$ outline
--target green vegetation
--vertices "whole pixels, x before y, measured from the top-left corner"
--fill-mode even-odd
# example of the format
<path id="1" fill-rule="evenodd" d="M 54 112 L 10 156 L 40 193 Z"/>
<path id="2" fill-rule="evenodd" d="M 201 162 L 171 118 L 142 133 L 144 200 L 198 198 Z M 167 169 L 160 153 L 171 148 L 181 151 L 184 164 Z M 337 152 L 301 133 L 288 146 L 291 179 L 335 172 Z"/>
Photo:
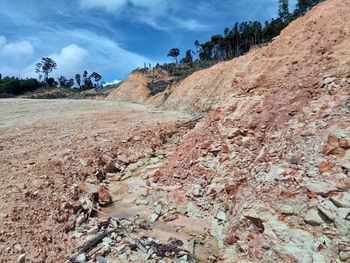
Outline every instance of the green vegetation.
<path id="1" fill-rule="evenodd" d="M 44 86 L 44 84 L 35 79 L 30 79 L 22 80 L 14 78 L 5 77 L 4 79 L 0 79 L 0 98 L 4 98 L 11 97 L 23 94 L 24 93 L 29 91 L 33 91 L 39 88 Z"/>
<path id="2" fill-rule="evenodd" d="M 254 46 L 263 45 L 272 41 L 275 37 L 279 35 L 284 28 L 287 27 L 290 22 L 303 15 L 314 6 L 324 0 L 298 0 L 296 8 L 293 12 L 289 11 L 289 0 L 278 0 L 279 4 L 278 17 L 268 21 L 267 20 L 263 26 L 259 21 L 246 21 L 239 23 L 235 23 L 232 28 L 224 28 L 223 35 L 219 34 L 214 34 L 208 42 L 200 43 L 197 39 L 194 43 L 196 52 L 189 50 L 186 51 L 186 55 L 180 62 L 189 64 L 193 63 L 193 58 L 192 54 L 197 54 L 199 62 L 206 61 L 217 61 L 228 60 L 242 55 L 246 53 Z M 181 52 L 176 48 L 172 48 L 167 56 L 178 56 Z M 172 51 L 177 50 L 176 54 Z"/>
<path id="3" fill-rule="evenodd" d="M 232 28 L 224 28 L 223 35 L 219 34 L 212 35 L 209 41 L 201 43 L 197 40 L 194 42 L 195 52 L 190 49 L 185 52 L 185 57 L 180 60 L 180 66 L 177 58 L 181 53 L 178 48 L 171 48 L 167 55 L 169 57 L 174 57 L 176 63 L 172 63 L 161 65 L 157 64 L 157 66 L 151 70 L 147 68 L 139 69 L 134 70 L 143 73 L 152 80 L 147 85 L 151 96 L 164 91 L 169 84 L 177 83 L 196 71 L 210 67 L 221 61 L 229 60 L 247 53 L 253 46 L 262 46 L 272 41 L 291 22 L 297 18 L 302 16 L 315 5 L 325 0 L 298 0 L 295 10 L 292 12 L 289 11 L 289 0 L 278 0 L 279 6 L 278 17 L 266 22 L 262 25 L 259 21 L 246 21 L 239 23 L 235 23 Z M 165 71 L 173 78 L 170 80 L 166 80 L 154 78 L 156 71 Z M 197 59 L 193 59 L 196 55 Z"/>
<path id="4" fill-rule="evenodd" d="M 8 77 L 2 78 L 2 75 L 0 73 L 0 98 L 5 98 L 12 97 L 24 94 L 24 93 L 36 91 L 40 89 L 41 93 L 45 90 L 50 91 L 57 88 L 66 89 L 72 89 L 76 82 L 79 91 L 83 91 L 95 88 L 99 88 L 103 86 L 103 82 L 101 82 L 102 77 L 99 73 L 95 72 L 91 74 L 84 70 L 82 81 L 83 84 L 81 84 L 81 75 L 76 73 L 75 77 L 75 81 L 73 78 L 69 79 L 62 75 L 56 80 L 51 77 L 49 79 L 49 73 L 58 68 L 55 61 L 48 57 L 43 57 L 41 61 L 35 64 L 35 72 L 38 73 L 38 80 L 33 78 L 29 79 L 21 79 L 13 77 Z M 67 92 L 61 92 L 57 92 L 44 95 L 39 95 L 43 98 L 57 98 L 66 97 Z M 44 75 L 44 81 L 41 80 Z M 36 99 L 35 95 L 31 96 Z"/>

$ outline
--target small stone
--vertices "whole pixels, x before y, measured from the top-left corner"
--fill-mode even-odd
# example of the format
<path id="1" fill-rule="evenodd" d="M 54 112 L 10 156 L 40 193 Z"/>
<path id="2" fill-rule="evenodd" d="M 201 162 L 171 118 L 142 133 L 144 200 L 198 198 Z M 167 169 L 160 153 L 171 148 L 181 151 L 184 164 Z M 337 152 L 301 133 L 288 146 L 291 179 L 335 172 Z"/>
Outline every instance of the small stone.
<path id="1" fill-rule="evenodd" d="M 4 213 L 0 213 L 0 218 L 7 218 L 8 216 L 8 214 Z"/>
<path id="2" fill-rule="evenodd" d="M 162 214 L 162 210 L 161 206 L 157 206 L 153 211 L 155 214 L 160 215 Z"/>
<path id="3" fill-rule="evenodd" d="M 343 219 L 347 219 L 348 215 L 349 217 L 350 212 L 350 208 L 338 208 L 337 213 L 339 218 Z"/>
<path id="4" fill-rule="evenodd" d="M 347 261 L 350 260 L 350 251 L 340 251 L 339 256 L 341 261 L 345 262 L 349 262 Z"/>
<path id="5" fill-rule="evenodd" d="M 108 163 L 105 167 L 104 170 L 106 173 L 115 173 L 119 171 L 119 169 L 115 166 L 113 162 Z"/>
<path id="6" fill-rule="evenodd" d="M 336 78 L 332 77 L 328 77 L 324 79 L 322 83 L 325 85 L 332 83 L 335 79 L 336 81 Z"/>
<path id="7" fill-rule="evenodd" d="M 136 199 L 135 202 L 136 205 L 148 205 L 149 203 L 150 202 L 146 199 Z"/>
<path id="8" fill-rule="evenodd" d="M 81 254 L 76 258 L 76 262 L 82 263 L 86 262 L 87 258 L 86 259 L 86 255 L 87 254 L 83 253 Z"/>
<path id="9" fill-rule="evenodd" d="M 313 209 L 308 211 L 304 219 L 306 223 L 311 225 L 314 226 L 322 225 L 323 221 L 319 213 L 316 209 Z"/>
<path id="10" fill-rule="evenodd" d="M 198 197 L 202 196 L 202 190 L 200 186 L 201 185 L 194 185 L 194 186 L 191 192 L 193 196 Z"/>
<path id="11" fill-rule="evenodd" d="M 337 208 L 331 201 L 327 200 L 326 200 L 322 202 L 316 207 L 322 212 L 323 216 L 324 215 L 333 222 L 336 217 L 337 217 Z"/>
<path id="12" fill-rule="evenodd" d="M 116 251 L 120 254 L 121 254 L 125 253 L 128 247 L 126 246 L 128 245 L 123 244 L 123 245 L 116 247 Z"/>
<path id="13" fill-rule="evenodd" d="M 340 193 L 336 194 L 338 195 L 334 195 L 330 197 L 331 201 L 336 205 L 340 207 L 349 208 L 350 208 L 350 193 L 348 192 L 344 192 Z"/>
<path id="14" fill-rule="evenodd" d="M 140 141 L 141 139 L 141 137 L 139 136 L 134 136 L 133 139 L 135 141 Z"/>
<path id="15" fill-rule="evenodd" d="M 208 258 L 209 262 L 215 263 L 217 260 L 218 259 L 214 256 L 209 256 Z"/>
<path id="16" fill-rule="evenodd" d="M 295 208 L 289 205 L 284 205 L 280 208 L 280 212 L 283 214 L 287 215 L 291 215 L 295 214 Z"/>
<path id="17" fill-rule="evenodd" d="M 143 197 L 147 197 L 149 193 L 148 191 L 149 190 L 145 188 L 141 188 L 138 193 L 139 195 Z"/>
<path id="18" fill-rule="evenodd" d="M 222 211 L 221 211 L 217 213 L 216 218 L 222 221 L 226 221 L 227 219 L 226 213 Z"/>
<path id="19" fill-rule="evenodd" d="M 84 214 L 80 214 L 77 219 L 76 221 L 76 225 L 81 225 L 85 220 L 85 215 Z"/>
<path id="20" fill-rule="evenodd" d="M 14 244 L 14 248 L 15 252 L 20 253 L 24 253 L 24 249 L 23 248 L 20 244 L 16 244 L 15 246 Z"/>
<path id="21" fill-rule="evenodd" d="M 24 263 L 25 261 L 26 254 L 21 254 L 18 258 L 18 263 Z"/>
<path id="22" fill-rule="evenodd" d="M 159 215 L 157 214 L 151 214 L 149 217 L 149 221 L 151 222 L 155 222 L 159 217 Z"/>
<path id="23" fill-rule="evenodd" d="M 108 191 L 106 190 L 101 190 L 103 191 L 99 191 L 98 196 L 98 201 L 100 205 L 104 206 L 105 205 L 109 205 L 107 204 L 111 203 L 112 199 Z"/>
<path id="24" fill-rule="evenodd" d="M 109 246 L 114 242 L 111 238 L 107 237 L 106 237 L 102 240 L 105 245 Z"/>
<path id="25" fill-rule="evenodd" d="M 337 188 L 335 184 L 331 182 L 317 181 L 319 182 L 308 182 L 306 186 L 309 191 L 320 195 L 326 195 L 329 193 L 337 190 Z"/>
<path id="26" fill-rule="evenodd" d="M 91 228 L 87 231 L 87 234 L 91 235 L 96 234 L 97 234 L 99 230 L 98 226 L 95 226 Z"/>

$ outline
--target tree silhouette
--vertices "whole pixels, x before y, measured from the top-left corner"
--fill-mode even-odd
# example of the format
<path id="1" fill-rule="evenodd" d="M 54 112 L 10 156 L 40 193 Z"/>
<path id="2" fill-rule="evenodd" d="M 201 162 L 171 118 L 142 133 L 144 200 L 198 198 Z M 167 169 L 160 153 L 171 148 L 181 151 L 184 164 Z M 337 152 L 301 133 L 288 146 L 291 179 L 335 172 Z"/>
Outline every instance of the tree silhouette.
<path id="1" fill-rule="evenodd" d="M 76 82 L 78 85 L 81 92 L 81 75 L 80 74 L 76 74 L 75 77 Z"/>
<path id="2" fill-rule="evenodd" d="M 180 54 L 180 50 L 177 48 L 172 48 L 169 52 L 167 56 L 169 57 L 170 56 L 175 58 L 176 64 L 178 64 L 178 62 L 177 58 Z"/>
<path id="3" fill-rule="evenodd" d="M 48 57 L 43 57 L 41 61 L 41 62 L 36 63 L 36 70 L 35 68 L 36 73 L 39 73 L 39 79 L 40 77 L 40 73 L 44 73 L 45 81 L 48 85 L 48 74 L 53 71 L 51 70 L 57 69 L 57 65 L 55 61 L 52 59 Z"/>

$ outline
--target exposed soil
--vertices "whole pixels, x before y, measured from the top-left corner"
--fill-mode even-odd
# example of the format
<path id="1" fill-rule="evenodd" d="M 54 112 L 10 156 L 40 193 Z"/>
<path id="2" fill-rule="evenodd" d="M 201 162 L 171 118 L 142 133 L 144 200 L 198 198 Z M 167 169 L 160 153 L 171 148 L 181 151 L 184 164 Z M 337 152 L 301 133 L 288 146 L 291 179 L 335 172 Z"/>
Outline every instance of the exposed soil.
<path id="1" fill-rule="evenodd" d="M 127 155 L 130 149 L 134 158 L 144 158 L 151 155 L 175 134 L 180 131 L 174 126 L 189 119 L 188 115 L 178 112 L 160 112 L 137 104 L 100 101 L 57 100 L 35 100 L 5 99 L 0 101 L 1 116 L 0 121 L 0 184 L 0 217 L 0 262 L 16 262 L 20 254 L 26 253 L 26 262 L 65 262 L 64 257 L 69 257 L 75 242 L 66 235 L 66 225 L 79 206 L 78 199 L 81 192 L 76 185 L 95 174 L 102 160 L 106 161 L 121 154 Z M 133 140 L 134 136 L 140 136 L 140 139 Z"/>

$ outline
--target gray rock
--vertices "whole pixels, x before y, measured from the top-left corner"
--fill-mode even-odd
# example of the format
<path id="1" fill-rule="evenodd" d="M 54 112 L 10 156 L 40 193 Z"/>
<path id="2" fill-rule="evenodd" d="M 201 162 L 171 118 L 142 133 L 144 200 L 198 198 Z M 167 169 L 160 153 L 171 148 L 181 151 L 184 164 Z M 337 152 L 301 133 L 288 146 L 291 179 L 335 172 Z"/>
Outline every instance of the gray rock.
<path id="1" fill-rule="evenodd" d="M 311 209 L 313 210 L 309 210 L 305 216 L 304 221 L 308 224 L 315 226 L 321 225 L 323 222 L 322 218 L 320 217 L 319 212 L 315 209 Z"/>

